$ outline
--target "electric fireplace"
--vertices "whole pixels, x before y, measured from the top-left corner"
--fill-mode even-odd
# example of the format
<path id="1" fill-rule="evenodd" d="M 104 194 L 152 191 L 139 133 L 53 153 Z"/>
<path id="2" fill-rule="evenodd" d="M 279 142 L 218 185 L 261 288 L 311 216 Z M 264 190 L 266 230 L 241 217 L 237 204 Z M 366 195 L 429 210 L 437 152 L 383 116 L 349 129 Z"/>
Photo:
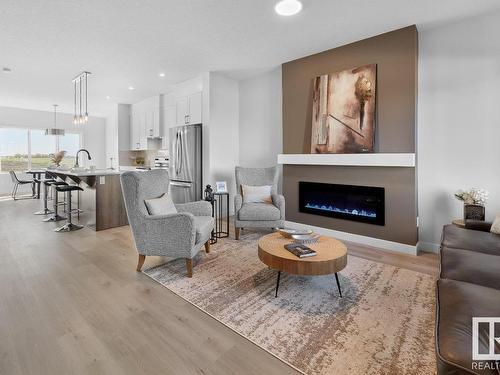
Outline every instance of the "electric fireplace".
<path id="1" fill-rule="evenodd" d="M 385 192 L 384 188 L 378 187 L 358 186 L 309 182 L 299 181 L 299 211 L 301 212 L 367 223 L 383 226 L 385 225 Z"/>

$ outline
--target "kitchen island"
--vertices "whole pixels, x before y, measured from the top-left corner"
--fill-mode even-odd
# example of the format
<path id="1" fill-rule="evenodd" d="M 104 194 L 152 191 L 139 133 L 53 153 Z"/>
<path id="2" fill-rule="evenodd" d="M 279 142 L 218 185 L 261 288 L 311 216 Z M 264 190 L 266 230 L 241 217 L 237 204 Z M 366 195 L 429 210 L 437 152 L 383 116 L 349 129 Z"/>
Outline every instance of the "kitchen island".
<path id="1" fill-rule="evenodd" d="M 82 211 L 79 219 L 80 223 L 88 226 L 97 231 L 122 226 L 128 224 L 127 216 L 121 188 L 120 177 L 121 172 L 116 170 L 73 170 L 47 169 L 45 173 L 59 178 L 69 183 L 77 183 L 83 190 L 80 194 L 80 208 Z"/>

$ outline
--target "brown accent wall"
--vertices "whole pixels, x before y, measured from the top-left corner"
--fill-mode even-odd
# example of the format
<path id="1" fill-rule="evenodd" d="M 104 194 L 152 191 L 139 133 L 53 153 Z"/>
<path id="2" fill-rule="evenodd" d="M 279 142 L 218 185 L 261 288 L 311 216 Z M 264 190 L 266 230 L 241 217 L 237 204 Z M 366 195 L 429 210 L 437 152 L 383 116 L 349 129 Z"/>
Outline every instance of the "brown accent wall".
<path id="1" fill-rule="evenodd" d="M 399 152 L 415 152 L 418 37 L 416 26 L 411 26 L 283 64 L 282 69 L 283 101 L 283 152 L 291 154 L 300 153 L 309 153 L 311 137 L 312 97 L 313 78 L 317 76 L 373 63 L 377 64 L 377 87 L 376 130 L 375 151 L 384 153 Z M 413 245 L 417 243 L 416 210 L 416 181 L 415 168 L 313 166 L 303 166 L 296 165 L 283 167 L 283 190 L 287 203 L 286 216 L 287 220 Z M 322 182 L 385 187 L 386 191 L 386 223 L 384 227 L 302 213 L 298 213 L 298 184 L 299 180 Z"/>

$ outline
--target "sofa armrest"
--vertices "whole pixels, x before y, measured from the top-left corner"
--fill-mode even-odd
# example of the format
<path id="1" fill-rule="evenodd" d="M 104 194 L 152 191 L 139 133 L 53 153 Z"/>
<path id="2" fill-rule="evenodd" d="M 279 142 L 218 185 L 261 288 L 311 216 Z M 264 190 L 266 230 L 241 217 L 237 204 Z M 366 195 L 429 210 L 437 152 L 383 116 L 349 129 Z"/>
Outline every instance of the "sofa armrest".
<path id="1" fill-rule="evenodd" d="M 272 197 L 273 204 L 280 210 L 280 220 L 285 220 L 285 199 L 283 195 L 279 194 L 273 194 Z"/>
<path id="2" fill-rule="evenodd" d="M 234 198 L 235 213 L 235 217 L 236 216 L 238 212 L 242 207 L 242 195 L 240 194 L 236 194 Z"/>
<path id="3" fill-rule="evenodd" d="M 152 255 L 191 258 L 191 251 L 195 244 L 195 240 L 196 232 L 194 222 L 194 216 L 190 213 L 179 213 L 164 215 L 152 215 L 144 217 L 142 228 L 137 228 L 134 231 L 134 236 L 138 252 L 144 255 Z"/>
<path id="4" fill-rule="evenodd" d="M 190 213 L 195 216 L 212 216 L 212 208 L 211 204 L 207 201 L 202 200 L 200 201 L 178 204 L 174 205 L 179 213 L 185 212 Z"/>
<path id="5" fill-rule="evenodd" d="M 492 224 L 491 222 L 481 221 L 477 220 L 473 220 L 467 219 L 469 220 L 465 220 L 465 228 L 468 229 L 477 230 L 486 232 L 490 232 Z"/>

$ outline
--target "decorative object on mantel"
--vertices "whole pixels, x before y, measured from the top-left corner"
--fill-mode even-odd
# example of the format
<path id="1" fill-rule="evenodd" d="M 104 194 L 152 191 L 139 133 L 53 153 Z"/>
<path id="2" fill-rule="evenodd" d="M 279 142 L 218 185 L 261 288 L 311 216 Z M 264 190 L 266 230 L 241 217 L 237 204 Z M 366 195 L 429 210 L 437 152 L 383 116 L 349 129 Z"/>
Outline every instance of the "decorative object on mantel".
<path id="1" fill-rule="evenodd" d="M 312 121 L 311 153 L 365 153 L 374 151 L 376 95 L 376 64 L 371 64 L 330 74 L 326 74 L 315 78 L 313 88 Z"/>
<path id="2" fill-rule="evenodd" d="M 45 129 L 45 135 L 52 135 L 63 136 L 65 135 L 65 131 L 66 130 L 57 128 L 57 109 L 58 105 L 56 104 L 53 105 L 54 109 L 54 124 L 53 128 L 49 128 Z"/>
<path id="3" fill-rule="evenodd" d="M 88 75 L 92 73 L 84 71 L 79 74 L 72 80 L 74 87 L 74 117 L 73 121 L 75 125 L 86 124 L 88 121 L 89 116 L 88 113 Z M 84 92 L 82 92 L 84 86 Z"/>
<path id="4" fill-rule="evenodd" d="M 489 192 L 483 189 L 472 188 L 466 191 L 462 190 L 459 190 L 454 194 L 456 198 L 464 202 L 464 220 L 470 219 L 474 220 L 478 220 L 485 221 L 485 203 L 489 196 Z"/>

